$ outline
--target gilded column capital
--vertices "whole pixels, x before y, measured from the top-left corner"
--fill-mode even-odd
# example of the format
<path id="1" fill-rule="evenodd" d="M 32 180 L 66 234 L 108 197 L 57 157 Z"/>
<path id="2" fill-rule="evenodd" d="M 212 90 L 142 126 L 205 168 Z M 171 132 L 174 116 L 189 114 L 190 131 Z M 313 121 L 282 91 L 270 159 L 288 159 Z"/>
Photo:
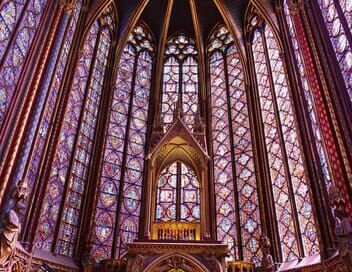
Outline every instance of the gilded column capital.
<path id="1" fill-rule="evenodd" d="M 305 8 L 306 0 L 297 0 L 297 3 L 296 3 L 299 9 L 302 10 Z"/>
<path id="2" fill-rule="evenodd" d="M 59 4 L 62 9 L 63 7 L 63 9 L 67 14 L 71 14 L 73 11 L 76 5 L 76 0 L 60 0 Z"/>
<path id="3" fill-rule="evenodd" d="M 288 9 L 289 7 L 290 14 L 293 16 L 298 14 L 300 10 L 300 9 L 297 3 L 293 3 L 295 4 L 289 4 Z"/>

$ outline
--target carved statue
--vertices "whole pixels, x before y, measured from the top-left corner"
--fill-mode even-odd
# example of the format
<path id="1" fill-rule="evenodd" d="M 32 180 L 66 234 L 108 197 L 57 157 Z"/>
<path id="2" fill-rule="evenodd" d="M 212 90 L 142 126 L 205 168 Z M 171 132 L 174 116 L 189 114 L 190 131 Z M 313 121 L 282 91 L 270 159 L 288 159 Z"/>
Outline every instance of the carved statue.
<path id="1" fill-rule="evenodd" d="M 19 180 L 18 184 L 15 189 L 12 197 L 15 201 L 15 204 L 14 209 L 17 213 L 21 213 L 26 207 L 26 202 L 28 198 L 29 194 L 28 184 L 27 180 Z"/>
<path id="2" fill-rule="evenodd" d="M 197 112 L 196 112 L 194 128 L 194 132 L 196 132 L 201 133 L 205 131 L 205 124 L 203 118 L 201 116 L 200 109 L 198 108 Z"/>
<path id="3" fill-rule="evenodd" d="M 0 267 L 4 267 L 7 265 L 14 254 L 15 253 L 16 245 L 18 239 L 18 235 L 20 231 L 20 226 L 19 219 L 17 214 L 14 210 L 10 210 L 7 214 L 3 228 L 0 231 Z"/>
<path id="4" fill-rule="evenodd" d="M 172 257 L 166 260 L 166 262 L 169 267 L 169 268 L 178 269 L 182 269 L 184 266 L 186 262 L 185 259 L 180 256 L 172 256 Z"/>
<path id="5" fill-rule="evenodd" d="M 352 226 L 347 216 L 344 211 L 338 209 L 333 213 L 335 214 L 336 222 L 335 233 L 340 257 L 343 263 L 346 267 L 346 271 L 351 272 L 352 272 L 352 266 L 351 268 L 352 260 Z"/>
<path id="6" fill-rule="evenodd" d="M 0 232 L 0 267 L 6 267 L 15 253 L 17 241 L 21 226 L 20 221 L 18 215 L 25 207 L 28 196 L 28 183 L 24 180 L 20 180 L 17 185 L 13 192 L 12 197 L 15 203 L 13 209 L 7 212 L 4 220 L 4 224 Z"/>
<path id="7" fill-rule="evenodd" d="M 141 272 L 142 270 L 142 269 L 144 262 L 145 257 L 141 256 L 143 255 L 137 254 L 133 261 L 131 265 L 130 270 L 127 271 L 132 272 Z"/>
<path id="8" fill-rule="evenodd" d="M 88 241 L 85 247 L 84 253 L 82 255 L 82 261 L 83 271 L 86 272 L 92 272 L 93 270 L 94 265 L 95 261 L 93 257 L 91 256 L 92 242 L 93 241 Z"/>
<path id="9" fill-rule="evenodd" d="M 216 257 L 215 254 L 213 254 L 209 257 L 205 259 L 209 262 L 210 265 L 210 269 L 211 267 L 212 271 L 217 272 L 223 272 L 223 270 L 222 266 L 220 262 Z"/>
<path id="10" fill-rule="evenodd" d="M 334 215 L 336 224 L 335 227 L 335 233 L 337 245 L 339 251 L 339 255 L 344 266 L 345 266 L 344 271 L 352 272 L 352 266 L 351 268 L 352 260 L 352 226 L 350 221 L 345 211 L 345 201 L 343 195 L 338 188 L 334 185 L 332 185 L 329 191 L 329 196 L 331 205 L 334 210 Z"/>
<path id="11" fill-rule="evenodd" d="M 262 234 L 259 241 L 259 247 L 261 248 L 263 256 L 262 261 L 262 270 L 260 271 L 271 272 L 275 271 L 275 265 L 273 261 L 273 259 L 270 253 L 270 249 L 271 245 L 269 238 L 264 234 Z"/>
<path id="12" fill-rule="evenodd" d="M 336 185 L 332 185 L 329 190 L 329 195 L 330 203 L 333 209 L 336 210 L 344 210 L 345 202 L 343 195 L 339 189 Z"/>

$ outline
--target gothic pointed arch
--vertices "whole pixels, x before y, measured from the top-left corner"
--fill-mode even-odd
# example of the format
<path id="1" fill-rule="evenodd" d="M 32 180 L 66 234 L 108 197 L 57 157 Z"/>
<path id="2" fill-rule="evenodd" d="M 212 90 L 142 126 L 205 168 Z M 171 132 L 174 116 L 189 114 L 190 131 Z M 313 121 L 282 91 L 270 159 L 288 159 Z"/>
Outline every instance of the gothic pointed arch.
<path id="1" fill-rule="evenodd" d="M 206 267 L 195 258 L 192 256 L 188 254 L 165 254 L 161 256 L 160 256 L 145 268 L 144 267 L 144 271 L 148 272 L 157 271 L 161 272 L 165 271 L 169 271 L 173 269 L 180 269 L 181 271 L 188 272 L 205 272 L 209 271 Z M 170 268 L 170 263 L 173 264 Z"/>
<path id="2" fill-rule="evenodd" d="M 211 118 L 212 142 L 214 173 L 214 183 L 216 195 L 217 235 L 219 240 L 226 242 L 230 245 L 231 255 L 237 258 L 249 259 L 254 262 L 259 262 L 261 254 L 259 250 L 258 243 L 261 230 L 261 221 L 259 207 L 259 201 L 254 159 L 252 139 L 252 129 L 248 106 L 247 85 L 245 81 L 245 68 L 233 38 L 225 25 L 219 24 L 213 31 L 209 39 L 207 51 L 210 76 Z M 247 237 L 247 243 L 237 237 Z M 239 222 L 246 222 L 244 225 Z"/>
<path id="3" fill-rule="evenodd" d="M 148 181 L 146 191 L 149 192 L 146 203 L 147 215 L 146 213 L 147 227 L 146 232 L 149 232 L 154 239 L 158 237 L 158 224 L 164 222 L 193 222 L 199 224 L 197 227 L 197 234 L 192 235 L 192 239 L 202 239 L 207 232 L 209 233 L 209 227 L 206 218 L 209 203 L 206 203 L 206 193 L 208 185 L 207 171 L 209 158 L 204 147 L 192 134 L 187 125 L 183 122 L 179 116 L 175 122 L 150 150 L 147 157 L 149 170 L 148 173 Z M 166 193 L 170 197 L 168 201 L 165 200 Z M 189 213 L 189 217 L 185 215 Z"/>
<path id="4" fill-rule="evenodd" d="M 199 110 L 199 96 L 198 53 L 198 49 L 194 40 L 184 33 L 178 32 L 173 35 L 168 41 L 166 45 L 165 52 L 163 72 L 163 87 L 161 103 L 161 117 L 165 132 L 170 127 L 173 122 L 174 113 L 176 109 L 177 104 L 179 104 L 182 116 L 185 123 L 186 123 L 192 131 L 196 122 L 195 118 Z"/>
<path id="5" fill-rule="evenodd" d="M 253 79 L 258 96 L 260 128 L 265 140 L 266 168 L 269 173 L 271 188 L 269 196 L 275 208 L 274 212 L 277 222 L 278 232 L 273 235 L 278 235 L 281 244 L 281 252 L 283 260 L 289 260 L 319 252 L 319 246 L 312 204 L 309 175 L 306 168 L 304 155 L 297 123 L 295 119 L 295 108 L 292 100 L 290 83 L 286 70 L 279 37 L 273 30 L 271 25 L 260 11 L 253 6 L 248 8 L 246 20 L 247 24 L 247 38 L 249 42 L 254 70 Z M 289 222 L 287 218 L 295 219 Z"/>
<path id="6" fill-rule="evenodd" d="M 99 185 L 97 201 L 94 212 L 93 239 L 92 255 L 98 261 L 109 258 L 118 257 L 125 253 L 127 243 L 138 237 L 141 195 L 144 169 L 144 163 L 149 101 L 154 57 L 154 41 L 151 34 L 143 24 L 137 24 L 130 34 L 128 40 L 120 58 L 114 86 L 114 92 L 109 107 L 110 114 L 105 143 L 102 167 L 99 178 Z"/>
<path id="7" fill-rule="evenodd" d="M 347 180 L 351 177 L 351 126 L 348 122 L 351 102 L 350 81 L 352 4 L 345 0 L 269 0 L 59 0 L 3 0 L 0 6 L 0 243 L 12 251 L 7 265 L 39 269 L 39 265 L 60 271 L 127 270 L 165 271 L 170 272 L 232 270 L 254 271 L 272 260 L 280 271 L 297 265 L 304 270 L 338 264 L 341 250 L 325 261 L 335 244 L 334 227 L 341 222 L 337 209 L 351 213 L 351 187 Z"/>
<path id="8" fill-rule="evenodd" d="M 61 127 L 59 141 L 54 154 L 47 183 L 42 185 L 46 189 L 39 217 L 39 224 L 35 236 L 35 247 L 47 251 L 51 251 L 68 256 L 74 256 L 81 219 L 84 197 L 87 186 L 90 162 L 92 157 L 93 147 L 96 135 L 96 128 L 101 100 L 108 58 L 111 49 L 113 29 L 116 25 L 112 8 L 108 6 L 94 22 L 88 30 L 83 42 L 80 56 L 76 68 L 75 73 Z M 78 202 L 72 202 L 73 198 Z"/>
<path id="9" fill-rule="evenodd" d="M 39 168 L 45 154 L 45 146 L 50 136 L 50 128 L 49 124 L 53 122 L 60 98 L 60 91 L 62 87 L 62 82 L 65 75 L 65 68 L 69 61 L 69 57 L 76 31 L 79 19 L 81 15 L 82 1 L 78 1 L 72 6 L 68 6 L 66 12 L 62 14 L 62 19 L 60 22 L 59 27 L 61 30 L 54 41 L 54 47 L 49 56 L 49 62 L 45 70 L 46 78 L 41 80 L 39 85 L 37 98 L 35 101 L 35 111 L 29 120 L 29 124 L 25 138 L 25 144 L 21 147 L 19 158 L 14 171 L 11 182 L 13 188 L 19 180 L 26 180 L 29 188 L 29 200 L 28 204 L 30 204 L 34 197 L 34 189 L 39 186 L 36 182 L 39 176 Z M 28 209 L 24 215 L 23 221 L 27 217 Z"/>

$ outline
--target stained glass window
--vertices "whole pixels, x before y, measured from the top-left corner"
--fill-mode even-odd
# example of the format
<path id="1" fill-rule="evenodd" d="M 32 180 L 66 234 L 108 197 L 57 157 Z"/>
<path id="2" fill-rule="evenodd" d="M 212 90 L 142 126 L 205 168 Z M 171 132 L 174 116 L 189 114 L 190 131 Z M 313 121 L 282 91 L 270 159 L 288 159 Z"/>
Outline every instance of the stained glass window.
<path id="1" fill-rule="evenodd" d="M 176 221 L 176 215 L 177 199 L 176 201 L 177 193 L 177 163 L 173 163 L 162 171 L 158 180 L 157 193 L 156 221 L 163 221 L 167 222 L 172 221 Z"/>
<path id="2" fill-rule="evenodd" d="M 107 65 L 109 51 L 111 43 L 111 36 L 108 28 L 104 28 L 100 33 L 99 41 L 99 45 L 97 49 L 95 61 L 92 72 L 92 76 L 85 103 L 85 108 L 81 119 L 79 135 L 76 142 L 71 169 L 71 173 L 68 180 L 69 186 L 65 199 L 63 214 L 61 221 L 58 238 L 57 252 L 61 254 L 72 256 L 78 229 L 78 224 L 81 213 L 82 201 L 85 188 L 85 183 L 87 179 L 92 151 L 94 138 L 96 133 L 96 127 L 99 108 L 104 79 L 105 70 Z"/>
<path id="3" fill-rule="evenodd" d="M 217 226 L 217 235 L 219 240 L 229 244 L 232 256 L 236 258 L 243 258 L 259 264 L 260 254 L 258 250 L 258 242 L 260 234 L 260 219 L 258 198 L 253 156 L 249 115 L 248 116 L 247 96 L 244 81 L 244 73 L 239 53 L 234 44 L 232 36 L 224 25 L 220 25 L 214 31 L 210 39 L 208 48 L 210 72 L 211 96 L 212 130 L 216 200 Z M 237 229 L 240 229 L 242 240 L 235 243 L 237 239 Z M 238 246 L 243 247 L 243 256 L 238 256 Z M 239 209 L 239 218 L 236 218 L 236 209 Z"/>
<path id="4" fill-rule="evenodd" d="M 190 222 L 200 222 L 200 186 L 198 178 L 194 170 L 183 163 L 179 162 L 174 162 L 164 169 L 159 176 L 157 190 L 156 216 L 156 221 L 169 222 L 169 221 Z"/>
<path id="5" fill-rule="evenodd" d="M 39 225 L 35 241 L 37 247 L 48 251 L 53 250 L 62 255 L 73 256 L 79 224 L 79 220 L 82 208 L 83 197 L 85 190 L 95 134 L 104 77 L 111 45 L 111 31 L 101 24 L 112 15 L 103 13 L 102 19 L 97 19 L 93 24 L 85 40 L 82 52 L 77 65 L 71 90 L 66 109 L 58 143 L 52 165 L 43 205 L 40 216 Z M 53 239 L 57 235 L 57 242 Z"/>
<path id="6" fill-rule="evenodd" d="M 136 71 L 134 95 L 132 100 L 130 128 L 129 129 L 129 137 L 126 155 L 126 167 L 124 173 L 124 179 L 122 201 L 122 205 L 120 210 L 119 231 L 120 240 L 118 241 L 119 257 L 126 251 L 126 242 L 131 242 L 138 237 L 138 232 L 140 209 L 143 178 L 145 150 L 145 141 L 148 116 L 149 94 L 151 85 L 152 59 L 150 52 L 146 51 L 142 51 L 139 55 L 136 63 L 137 67 Z"/>
<path id="7" fill-rule="evenodd" d="M 146 127 L 148 118 L 149 97 L 154 48 L 151 35 L 142 25 L 138 25 L 132 32 L 122 53 L 116 78 L 111 108 L 110 118 L 105 145 L 97 206 L 94 217 L 94 241 L 91 255 L 98 261 L 104 259 L 121 256 L 126 250 L 126 243 L 134 240 L 137 236 L 139 224 L 141 193 L 143 179 L 145 148 Z M 117 205 L 121 199 L 121 206 Z M 116 256 L 112 256 L 114 251 Z"/>
<path id="8" fill-rule="evenodd" d="M 39 228 L 35 239 L 36 247 L 50 251 L 53 245 L 53 241 L 58 219 L 59 211 L 63 197 L 66 180 L 70 164 L 70 160 L 74 145 L 80 114 L 80 110 L 82 107 L 91 64 L 97 39 L 99 28 L 97 20 L 91 28 L 87 36 L 83 47 L 83 51 L 77 66 L 70 96 L 67 105 L 64 119 L 60 134 L 60 140 L 57 146 L 48 184 L 46 193 L 43 201 L 45 204 L 42 209 L 39 222 Z"/>
<path id="9" fill-rule="evenodd" d="M 192 132 L 195 121 L 195 115 L 198 110 L 198 65 L 197 58 L 198 52 L 194 41 L 183 34 L 180 34 L 169 40 L 166 46 L 164 67 L 163 74 L 163 82 L 162 105 L 161 113 L 165 132 L 173 122 L 173 118 L 177 103 L 181 104 L 181 110 L 184 122 Z"/>
<path id="10" fill-rule="evenodd" d="M 164 64 L 164 77 L 163 81 L 162 110 L 163 117 L 164 127 L 167 128 L 172 124 L 174 116 L 174 112 L 176 104 L 178 100 L 179 94 L 178 96 L 179 90 L 179 65 L 177 59 L 174 57 L 169 57 Z"/>
<path id="11" fill-rule="evenodd" d="M 344 79 L 346 88 L 350 98 L 352 103 L 352 46 L 351 42 L 352 34 L 352 2 L 348 0 L 335 1 L 333 0 L 318 0 L 318 4 L 321 10 L 331 42 L 334 51 Z"/>
<path id="12" fill-rule="evenodd" d="M 59 90 L 63 81 L 63 77 L 74 35 L 82 4 L 81 1 L 77 1 L 72 16 L 64 13 L 56 38 L 54 47 L 51 53 L 50 60 L 45 72 L 45 77 L 41 85 L 38 98 L 36 102 L 35 109 L 30 121 L 30 126 L 27 132 L 23 147 L 17 165 L 13 180 L 13 184 L 20 179 L 24 179 L 28 181 L 29 195 L 31 198 L 36 180 L 38 177 L 38 172 L 49 132 L 56 106 Z"/>
<path id="13" fill-rule="evenodd" d="M 180 222 L 200 222 L 200 186 L 198 178 L 194 171 L 191 168 L 184 164 L 181 164 L 181 168 L 180 179 L 181 183 L 180 188 Z"/>
<path id="14" fill-rule="evenodd" d="M 275 37 L 269 25 L 265 24 L 264 29 L 256 29 L 253 34 L 252 48 L 255 67 L 258 92 L 264 131 L 271 182 L 282 252 L 284 261 L 295 259 L 299 258 L 299 243 L 302 243 L 305 256 L 317 253 L 319 249 L 308 186 L 308 180 L 303 162 L 303 157 L 299 140 L 299 135 L 296 127 L 294 111 L 289 92 L 289 88 L 283 60 Z M 294 220 L 296 220 L 297 229 L 295 226 Z"/>
<path id="15" fill-rule="evenodd" d="M 44 0 L 31 0 L 26 2 L 17 0 L 2 1 L 0 5 L 0 128 L 2 127 L 5 117 L 15 94 L 21 73 L 39 26 L 48 1 Z"/>
<path id="16" fill-rule="evenodd" d="M 291 18 L 290 12 L 288 7 L 287 0 L 283 2 L 286 20 L 290 35 L 294 51 L 298 69 L 300 75 L 305 97 L 313 134 L 314 134 L 314 139 L 318 154 L 319 154 L 320 163 L 324 177 L 327 189 L 329 189 L 331 182 L 331 171 L 328 164 L 327 159 L 327 155 L 325 150 L 320 126 L 317 117 L 318 116 L 316 110 L 309 81 L 307 75 L 306 68 L 304 64 L 296 34 L 293 22 Z"/>

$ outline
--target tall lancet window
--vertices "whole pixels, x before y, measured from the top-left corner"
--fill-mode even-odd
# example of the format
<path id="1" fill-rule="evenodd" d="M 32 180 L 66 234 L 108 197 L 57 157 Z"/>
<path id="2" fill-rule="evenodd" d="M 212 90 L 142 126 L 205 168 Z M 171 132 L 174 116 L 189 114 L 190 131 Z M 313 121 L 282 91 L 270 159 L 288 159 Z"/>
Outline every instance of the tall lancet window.
<path id="1" fill-rule="evenodd" d="M 290 95 L 288 81 L 285 68 L 276 38 L 270 26 L 266 23 L 259 25 L 259 17 L 252 17 L 251 24 L 254 28 L 252 33 L 251 44 L 260 107 L 266 146 L 266 152 L 272 188 L 272 197 L 274 202 L 278 231 L 283 259 L 286 261 L 313 254 L 318 253 L 319 249 L 318 241 L 309 191 L 309 182 L 303 161 L 304 161 L 302 149 L 300 142 L 293 106 Z"/>
<path id="2" fill-rule="evenodd" d="M 93 24 L 88 32 L 83 44 L 83 49 L 78 61 L 70 94 L 68 100 L 59 138 L 51 168 L 37 230 L 35 241 L 36 247 L 49 251 L 53 250 L 59 254 L 70 256 L 74 255 L 82 208 L 83 198 L 87 185 L 87 180 L 96 130 L 97 121 L 103 88 L 104 79 L 112 40 L 113 24 L 105 24 L 114 21 L 110 6 Z"/>
<path id="3" fill-rule="evenodd" d="M 303 88 L 306 101 L 307 109 L 309 114 L 309 118 L 311 123 L 312 131 L 315 137 L 314 138 L 315 144 L 319 155 L 320 163 L 324 177 L 325 183 L 328 190 L 331 184 L 331 171 L 327 159 L 328 157 L 325 149 L 318 117 L 317 111 L 315 106 L 317 102 L 313 98 L 311 87 L 309 82 L 305 65 L 303 61 L 302 52 L 298 42 L 297 37 L 296 31 L 293 22 L 288 5 L 287 0 L 285 0 L 283 4 L 287 24 L 289 31 L 296 60 L 298 69 L 300 76 Z"/>
<path id="4" fill-rule="evenodd" d="M 82 1 L 79 0 L 71 14 L 64 14 L 60 23 L 59 32 L 56 37 L 54 46 L 50 56 L 49 62 L 45 71 L 45 77 L 41 83 L 37 100 L 35 106 L 35 110 L 30 120 L 30 124 L 19 159 L 17 163 L 15 174 L 13 180 L 14 185 L 18 180 L 23 179 L 27 181 L 29 190 L 29 201 L 34 201 L 33 196 L 34 189 L 40 185 L 35 183 L 38 178 L 44 154 L 45 147 L 49 137 L 51 125 L 55 116 L 59 95 L 59 91 L 62 85 L 65 69 L 69 61 L 69 55 L 79 16 L 81 11 Z M 28 207 L 33 206 L 29 204 Z"/>
<path id="5" fill-rule="evenodd" d="M 257 190 L 252 145 L 250 121 L 248 113 L 247 98 L 244 76 L 244 71 L 239 53 L 234 43 L 232 36 L 224 25 L 219 25 L 214 31 L 209 42 L 208 51 L 211 91 L 211 120 L 216 200 L 217 226 L 217 239 L 229 244 L 232 256 L 237 259 L 250 260 L 258 264 L 260 257 L 258 243 L 261 228 Z M 239 247 L 243 248 L 241 257 L 239 253 Z M 238 239 L 239 235 L 242 239 Z"/>
<path id="6" fill-rule="evenodd" d="M 171 222 L 175 221 L 182 222 L 200 222 L 200 185 L 196 174 L 193 169 L 181 162 L 174 162 L 161 171 L 158 181 L 156 207 L 156 222 Z"/>
<path id="7" fill-rule="evenodd" d="M 352 2 L 349 0 L 340 1 L 332 0 L 318 0 L 318 4 L 321 10 L 322 15 L 325 22 L 327 31 L 330 38 L 331 44 L 334 51 L 345 82 L 345 85 L 349 95 L 351 101 L 352 103 Z"/>
<path id="8" fill-rule="evenodd" d="M 173 121 L 177 103 L 179 103 L 181 114 L 185 123 L 192 132 L 195 123 L 195 119 L 198 109 L 198 63 L 197 58 L 198 52 L 194 41 L 183 34 L 179 34 L 168 41 L 166 46 L 164 67 L 163 74 L 163 83 L 162 104 L 161 113 L 165 131 L 169 128 Z"/>
<path id="9" fill-rule="evenodd" d="M 5 0 L 0 2 L 0 131 L 2 127 L 4 120 L 14 98 L 15 97 L 18 84 L 25 65 L 26 60 L 34 42 L 36 34 L 45 10 L 49 1 L 41 0 L 40 1 L 36 0 L 22 1 L 16 0 Z"/>
<path id="10" fill-rule="evenodd" d="M 121 56 L 118 67 L 115 84 L 108 129 L 105 144 L 97 204 L 94 219 L 94 240 L 92 253 L 96 261 L 112 258 L 119 258 L 126 250 L 126 243 L 131 242 L 138 237 L 139 222 L 145 153 L 146 130 L 147 124 L 154 50 L 153 40 L 149 31 L 143 25 L 138 25 L 130 35 Z"/>

